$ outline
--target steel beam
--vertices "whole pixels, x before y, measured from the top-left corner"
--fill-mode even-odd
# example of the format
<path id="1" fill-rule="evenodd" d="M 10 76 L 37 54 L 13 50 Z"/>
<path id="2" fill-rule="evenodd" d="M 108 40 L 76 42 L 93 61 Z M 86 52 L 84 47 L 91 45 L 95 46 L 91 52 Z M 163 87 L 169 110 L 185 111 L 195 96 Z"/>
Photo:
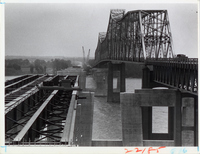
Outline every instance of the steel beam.
<path id="1" fill-rule="evenodd" d="M 38 75 L 34 75 L 32 76 L 28 76 L 28 77 L 16 82 L 6 86 L 5 89 L 5 93 L 8 93 L 16 89 L 21 87 L 21 86 L 25 85 L 30 82 L 38 78 Z"/>
<path id="2" fill-rule="evenodd" d="M 77 103 L 76 99 L 77 91 L 73 91 L 71 99 L 70 104 L 67 115 L 65 124 L 61 140 L 60 141 L 60 142 L 67 143 L 70 145 L 71 139 L 73 139 L 72 134 L 74 130 L 73 131 L 74 120 L 73 120 L 75 115 L 74 111 L 75 112 L 74 108 L 75 110 L 75 104 Z"/>
<path id="3" fill-rule="evenodd" d="M 70 87 L 56 86 L 38 86 L 38 89 L 47 90 L 76 90 L 81 91 L 82 89 L 78 87 Z"/>
<path id="4" fill-rule="evenodd" d="M 62 136 L 60 142 L 64 143 L 68 143 L 68 145 L 71 145 L 73 141 L 74 128 L 75 120 L 76 110 L 77 100 L 77 96 L 79 92 L 75 90 L 72 93 L 72 95 L 69 108 L 67 114 L 64 128 Z M 79 86 L 79 76 L 77 76 L 74 86 L 75 88 Z"/>
<path id="5" fill-rule="evenodd" d="M 6 114 L 22 102 L 29 97 L 37 92 L 39 89 L 35 87 L 32 88 L 21 95 L 17 97 L 11 101 L 9 103 L 5 104 L 5 114 Z M 23 88 L 24 88 L 34 83 L 35 82 L 40 80 L 44 78 L 45 76 L 45 75 L 32 82 L 22 87 Z M 39 86 L 41 83 L 42 85 L 41 81 L 42 82 L 41 80 Z M 18 89 L 18 91 L 20 90 L 22 89 Z M 10 94 L 9 96 L 11 96 Z"/>
<path id="6" fill-rule="evenodd" d="M 47 106 L 49 103 L 57 93 L 58 91 L 59 90 L 54 90 L 51 94 L 40 107 L 34 114 L 31 118 L 26 124 L 23 128 L 14 139 L 13 141 L 15 142 L 19 142 L 22 141 L 23 137 L 24 139 L 25 134 L 27 134 L 29 129 L 31 128 L 31 127 L 36 121 Z"/>

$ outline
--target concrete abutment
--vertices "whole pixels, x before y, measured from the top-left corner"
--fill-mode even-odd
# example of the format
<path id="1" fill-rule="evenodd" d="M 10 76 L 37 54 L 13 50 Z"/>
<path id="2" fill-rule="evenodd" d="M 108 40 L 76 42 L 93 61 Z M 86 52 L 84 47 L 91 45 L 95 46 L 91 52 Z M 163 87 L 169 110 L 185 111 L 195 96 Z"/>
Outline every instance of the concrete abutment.
<path id="1" fill-rule="evenodd" d="M 120 94 L 122 125 L 123 146 L 160 146 L 164 145 L 171 146 L 194 146 L 197 144 L 195 143 L 196 137 L 193 135 L 197 132 L 195 130 L 194 105 L 194 99 L 187 97 L 182 97 L 181 92 L 176 90 L 170 89 L 145 89 L 141 90 L 136 90 L 135 93 L 122 93 Z M 168 107 L 168 133 L 152 133 L 152 106 L 162 106 Z"/>

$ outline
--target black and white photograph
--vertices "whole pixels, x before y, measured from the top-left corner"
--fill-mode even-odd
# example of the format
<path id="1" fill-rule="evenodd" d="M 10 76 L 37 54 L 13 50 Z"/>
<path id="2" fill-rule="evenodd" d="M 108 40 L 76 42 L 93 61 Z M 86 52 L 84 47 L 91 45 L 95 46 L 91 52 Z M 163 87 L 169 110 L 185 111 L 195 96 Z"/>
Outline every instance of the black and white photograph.
<path id="1" fill-rule="evenodd" d="M 105 2 L 76 2 L 55 2 L 50 1 L 40 2 L 11 2 L 4 0 L 0 5 L 1 26 L 0 31 L 1 39 L 1 61 L 2 88 L 1 94 L 2 98 L 1 109 L 1 140 L 0 151 L 7 153 L 42 153 L 55 153 L 88 153 L 145 154 L 163 153 L 178 154 L 199 154 L 199 146 L 198 63 L 198 32 L 199 1 L 153 2 L 126 1 L 122 2 L 109 1 Z"/>

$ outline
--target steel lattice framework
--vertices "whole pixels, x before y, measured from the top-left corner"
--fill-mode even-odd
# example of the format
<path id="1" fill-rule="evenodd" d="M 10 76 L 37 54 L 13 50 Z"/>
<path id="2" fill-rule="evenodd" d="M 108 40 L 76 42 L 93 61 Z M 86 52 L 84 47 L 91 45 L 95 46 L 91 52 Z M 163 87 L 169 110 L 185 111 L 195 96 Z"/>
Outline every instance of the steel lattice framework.
<path id="1" fill-rule="evenodd" d="M 95 54 L 96 61 L 105 60 L 105 59 L 118 60 L 129 61 L 142 62 L 148 58 L 152 58 L 156 59 L 161 58 L 174 58 L 172 38 L 169 21 L 167 10 L 145 10 L 131 11 L 125 14 L 125 10 L 110 10 L 110 17 L 108 25 L 107 32 L 105 33 L 99 33 L 98 43 Z"/>

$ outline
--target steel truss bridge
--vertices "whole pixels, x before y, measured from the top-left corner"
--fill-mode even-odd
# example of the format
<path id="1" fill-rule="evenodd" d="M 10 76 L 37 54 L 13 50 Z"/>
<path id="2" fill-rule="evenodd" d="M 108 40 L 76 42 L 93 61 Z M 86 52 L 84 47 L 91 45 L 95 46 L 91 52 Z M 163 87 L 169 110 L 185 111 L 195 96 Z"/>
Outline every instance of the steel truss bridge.
<path id="1" fill-rule="evenodd" d="M 167 86 L 176 88 L 181 90 L 187 92 L 197 95 L 198 91 L 198 58 L 188 58 L 183 55 L 175 56 L 173 46 L 172 34 L 170 29 L 170 25 L 169 18 L 167 10 L 144 10 L 130 11 L 125 14 L 125 10 L 110 10 L 110 17 L 108 25 L 107 32 L 99 33 L 98 42 L 97 47 L 95 53 L 95 59 L 96 65 L 94 66 L 105 64 L 106 62 L 119 63 L 143 63 L 147 66 L 153 66 L 152 77 L 154 82 L 157 82 Z"/>
<path id="2" fill-rule="evenodd" d="M 194 126 L 182 128 L 181 121 L 181 105 L 177 103 L 174 108 L 176 116 L 176 141 L 176 145 L 181 146 L 181 129 L 194 131 L 194 145 L 197 145 L 198 125 L 197 127 L 198 119 L 198 59 L 189 58 L 182 56 L 176 57 L 174 53 L 168 15 L 166 10 L 145 10 L 131 11 L 125 14 L 125 10 L 111 10 L 107 32 L 99 34 L 98 44 L 95 54 L 95 58 L 96 66 L 106 65 L 113 70 L 108 72 L 108 95 L 118 97 L 113 91 L 113 71 L 121 71 L 120 76 L 120 92 L 124 91 L 125 72 L 124 63 L 133 63 L 144 64 L 143 74 L 145 83 L 142 88 L 151 88 L 151 82 L 178 89 L 187 97 L 188 94 L 195 98 L 194 105 Z M 89 93 L 79 93 L 80 88 L 79 84 L 83 81 L 79 75 L 24 75 L 17 78 L 5 82 L 5 139 L 6 145 L 19 145 L 23 144 L 32 145 L 52 145 L 52 144 L 68 146 L 79 145 L 91 145 L 92 131 L 92 115 L 93 111 L 92 98 Z M 84 124 L 84 119 L 88 120 Z M 116 63 L 116 67 L 112 66 Z"/>

